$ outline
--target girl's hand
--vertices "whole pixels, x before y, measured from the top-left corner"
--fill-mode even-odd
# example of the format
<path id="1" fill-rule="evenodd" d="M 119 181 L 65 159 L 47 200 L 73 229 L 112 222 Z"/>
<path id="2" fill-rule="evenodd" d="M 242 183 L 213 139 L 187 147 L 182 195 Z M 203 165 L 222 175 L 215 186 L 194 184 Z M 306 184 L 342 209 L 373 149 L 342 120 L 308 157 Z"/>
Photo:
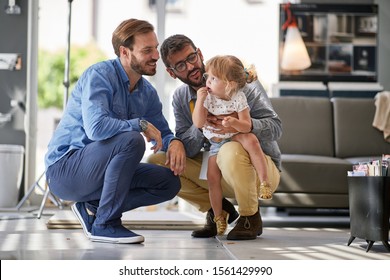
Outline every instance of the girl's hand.
<path id="1" fill-rule="evenodd" d="M 235 119 L 236 121 L 236 119 L 230 116 L 225 117 L 222 121 L 222 125 L 225 127 L 231 127 L 234 121 Z"/>
<path id="2" fill-rule="evenodd" d="M 239 117 L 238 116 L 237 112 L 233 112 L 232 114 L 226 115 L 215 116 L 211 115 L 208 116 L 206 124 L 215 129 L 211 129 L 213 132 L 221 134 L 232 133 L 234 133 L 238 131 L 232 127 L 230 126 L 232 125 L 231 120 L 237 119 Z M 229 124 L 224 124 L 224 120 L 225 120 L 227 119 L 229 120 Z"/>
<path id="3" fill-rule="evenodd" d="M 197 99 L 202 101 L 203 102 L 206 98 L 208 94 L 208 92 L 207 87 L 203 87 L 199 89 L 198 88 L 197 95 Z"/>

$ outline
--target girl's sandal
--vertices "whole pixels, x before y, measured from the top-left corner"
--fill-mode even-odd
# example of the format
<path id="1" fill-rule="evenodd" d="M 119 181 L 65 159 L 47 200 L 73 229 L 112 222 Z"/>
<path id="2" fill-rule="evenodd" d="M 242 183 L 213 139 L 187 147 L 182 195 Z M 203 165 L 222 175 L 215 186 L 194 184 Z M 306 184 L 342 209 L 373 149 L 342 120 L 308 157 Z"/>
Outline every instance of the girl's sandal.
<path id="1" fill-rule="evenodd" d="M 272 191 L 270 186 L 267 181 L 263 181 L 260 185 L 259 190 L 259 198 L 263 200 L 268 200 L 272 199 Z"/>
<path id="2" fill-rule="evenodd" d="M 217 231 L 217 235 L 222 235 L 226 232 L 227 228 L 227 220 L 228 216 L 227 212 L 223 211 L 221 215 L 214 217 L 214 222 L 216 223 Z"/>

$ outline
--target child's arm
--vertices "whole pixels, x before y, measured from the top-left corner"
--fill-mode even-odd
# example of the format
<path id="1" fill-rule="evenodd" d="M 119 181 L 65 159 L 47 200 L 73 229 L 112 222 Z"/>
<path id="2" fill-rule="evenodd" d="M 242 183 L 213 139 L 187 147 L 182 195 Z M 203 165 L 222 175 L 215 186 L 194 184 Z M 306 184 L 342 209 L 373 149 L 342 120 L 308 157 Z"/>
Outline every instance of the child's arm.
<path id="1" fill-rule="evenodd" d="M 226 127 L 232 127 L 238 131 L 239 132 L 243 133 L 247 133 L 251 131 L 252 129 L 252 123 L 249 111 L 249 107 L 237 113 L 238 114 L 238 118 L 233 118 L 235 117 L 229 116 L 225 117 L 222 122 L 222 125 Z"/>
<path id="2" fill-rule="evenodd" d="M 207 110 L 203 105 L 204 101 L 206 98 L 208 94 L 207 89 L 206 87 L 201 87 L 197 92 L 197 102 L 196 102 L 192 116 L 193 121 L 194 125 L 198 128 L 202 128 L 204 125 L 206 121 L 208 112 Z"/>

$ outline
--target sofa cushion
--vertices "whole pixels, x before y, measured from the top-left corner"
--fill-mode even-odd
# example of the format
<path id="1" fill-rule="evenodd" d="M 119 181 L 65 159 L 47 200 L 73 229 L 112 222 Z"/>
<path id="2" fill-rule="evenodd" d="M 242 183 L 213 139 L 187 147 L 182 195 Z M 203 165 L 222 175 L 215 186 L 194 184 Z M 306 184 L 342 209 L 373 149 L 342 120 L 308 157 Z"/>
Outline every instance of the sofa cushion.
<path id="1" fill-rule="evenodd" d="M 274 193 L 272 200 L 263 200 L 259 201 L 261 207 L 268 206 L 277 207 L 300 208 L 304 207 L 313 208 L 348 208 L 349 199 L 348 194 L 349 193 L 341 194 L 323 193 L 319 194 L 305 193 Z"/>
<path id="2" fill-rule="evenodd" d="M 375 109 L 374 99 L 366 98 L 332 98 L 334 113 L 335 141 L 335 155 L 340 158 L 377 157 L 385 153 L 390 154 L 390 143 L 387 143 L 384 139 L 383 133 L 372 126 L 375 113 Z"/>
<path id="3" fill-rule="evenodd" d="M 328 98 L 314 97 L 271 97 L 272 105 L 282 121 L 283 130 L 283 134 L 278 142 L 282 153 L 287 154 L 318 155 L 334 157 L 333 127 L 331 102 Z"/>
<path id="4" fill-rule="evenodd" d="M 347 171 L 352 170 L 352 165 L 349 161 L 342 159 L 331 157 L 304 155 L 300 155 L 282 154 L 281 177 L 281 182 L 276 192 L 296 193 L 341 194 L 347 194 L 348 192 Z"/>

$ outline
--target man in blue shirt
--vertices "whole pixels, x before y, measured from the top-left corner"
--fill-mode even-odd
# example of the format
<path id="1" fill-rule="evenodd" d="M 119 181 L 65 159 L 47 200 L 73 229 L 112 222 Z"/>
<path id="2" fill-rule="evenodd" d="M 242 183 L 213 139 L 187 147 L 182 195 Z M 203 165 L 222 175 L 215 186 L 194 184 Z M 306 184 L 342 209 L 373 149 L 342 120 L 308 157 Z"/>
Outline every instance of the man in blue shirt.
<path id="1" fill-rule="evenodd" d="M 144 20 L 130 19 L 121 23 L 113 33 L 112 42 L 117 59 L 104 61 L 91 66 L 80 77 L 72 93 L 62 118 L 48 146 L 48 151 L 45 157 L 46 177 L 51 190 L 55 195 L 65 200 L 76 201 L 72 208 L 80 222 L 87 237 L 93 241 L 117 243 L 140 243 L 144 241 L 144 237 L 133 232 L 124 227 L 121 222 L 122 213 L 142 206 L 153 205 L 172 199 L 180 190 L 180 181 L 177 173 L 165 167 L 145 163 L 141 163 L 145 150 L 144 135 L 148 142 L 152 142 L 154 152 L 161 150 L 169 154 L 171 150 L 183 150 L 183 145 L 172 133 L 162 113 L 162 105 L 155 89 L 142 75 L 153 76 L 156 72 L 156 65 L 159 58 L 158 41 L 152 25 Z"/>

